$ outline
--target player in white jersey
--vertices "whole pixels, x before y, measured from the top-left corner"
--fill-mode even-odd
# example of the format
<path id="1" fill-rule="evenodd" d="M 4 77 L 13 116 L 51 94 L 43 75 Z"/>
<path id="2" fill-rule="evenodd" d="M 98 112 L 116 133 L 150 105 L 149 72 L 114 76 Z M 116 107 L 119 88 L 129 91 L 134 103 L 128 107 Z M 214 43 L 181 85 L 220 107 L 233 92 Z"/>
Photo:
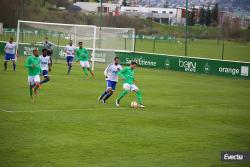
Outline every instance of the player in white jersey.
<path id="1" fill-rule="evenodd" d="M 119 57 L 115 57 L 113 63 L 108 65 L 104 72 L 104 73 L 106 80 L 107 84 L 107 88 L 104 92 L 98 99 L 100 102 L 101 100 L 103 104 L 105 104 L 107 99 L 111 96 L 112 96 L 113 92 L 115 91 L 116 85 L 118 81 L 118 70 L 119 72 L 122 68 L 123 67 L 119 64 L 120 62 L 120 61 Z"/>
<path id="2" fill-rule="evenodd" d="M 43 45 L 43 49 L 47 49 L 47 56 L 49 56 L 50 60 L 51 63 L 50 63 L 52 67 L 52 60 L 53 48 L 55 45 L 55 44 L 49 41 L 48 42 L 48 37 L 46 36 L 44 40 L 45 41 L 40 42 L 36 42 L 36 44 L 42 44 Z"/>
<path id="3" fill-rule="evenodd" d="M 74 58 L 75 52 L 75 45 L 74 47 L 73 42 L 71 39 L 68 46 L 67 44 L 66 48 L 65 46 L 66 59 L 68 67 L 68 71 L 67 74 L 69 75 L 71 70 Z"/>
<path id="4" fill-rule="evenodd" d="M 44 75 L 44 80 L 40 82 L 40 86 L 41 85 L 44 83 L 48 82 L 50 80 L 49 73 L 50 69 L 51 71 L 51 63 L 50 58 L 51 57 L 47 56 L 47 49 L 44 48 L 42 51 L 42 55 L 40 57 L 39 55 L 40 61 L 40 65 L 42 72 L 43 77 Z"/>
<path id="5" fill-rule="evenodd" d="M 4 67 L 4 71 L 8 70 L 7 69 L 7 63 L 8 61 L 12 61 L 13 65 L 13 69 L 15 72 L 16 66 L 16 45 L 13 41 L 13 40 L 12 36 L 9 41 L 8 43 L 7 41 L 5 48 L 4 47 L 5 52 Z"/>

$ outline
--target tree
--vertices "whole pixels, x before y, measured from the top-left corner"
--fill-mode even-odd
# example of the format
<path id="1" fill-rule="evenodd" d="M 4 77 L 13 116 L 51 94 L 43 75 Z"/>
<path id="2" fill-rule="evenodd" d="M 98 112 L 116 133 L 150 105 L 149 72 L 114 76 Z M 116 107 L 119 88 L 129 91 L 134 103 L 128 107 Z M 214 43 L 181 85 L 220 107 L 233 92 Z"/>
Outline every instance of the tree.
<path id="1" fill-rule="evenodd" d="M 68 0 L 46 0 L 50 3 L 56 5 L 57 9 L 59 7 L 64 7 L 68 8 L 70 4 Z"/>
<path id="2" fill-rule="evenodd" d="M 169 7 L 169 3 L 168 0 L 165 0 L 164 7 L 164 8 L 168 8 Z"/>
<path id="3" fill-rule="evenodd" d="M 195 9 L 195 7 L 193 6 L 191 11 L 188 16 L 188 25 L 193 26 L 194 26 L 196 22 L 195 17 L 195 12 L 196 14 Z"/>
<path id="4" fill-rule="evenodd" d="M 24 10 L 22 7 L 27 5 L 29 3 L 25 1 L 25 5 L 23 5 L 23 1 L 19 0 L 3 0 L 5 1 L 1 1 L 0 19 L 0 22 L 3 22 L 5 28 L 6 27 L 15 27 L 18 19 L 24 19 L 22 15 L 24 14 L 25 15 L 27 13 L 23 12 L 23 11 L 27 9 L 24 8 Z"/>
<path id="5" fill-rule="evenodd" d="M 211 16 L 212 16 L 210 7 L 209 5 L 206 11 L 205 22 L 206 26 L 210 26 L 211 22 Z"/>
<path id="6" fill-rule="evenodd" d="M 127 4 L 126 0 L 123 0 L 122 2 L 122 6 L 127 6 Z"/>
<path id="7" fill-rule="evenodd" d="M 219 22 L 219 17 L 218 19 L 219 15 L 219 8 L 218 3 L 216 3 L 212 10 L 212 19 L 213 25 L 217 26 Z"/>
<path id="8" fill-rule="evenodd" d="M 200 7 L 199 18 L 199 23 L 200 25 L 204 25 L 205 23 L 205 22 L 206 11 L 203 5 L 201 9 Z"/>

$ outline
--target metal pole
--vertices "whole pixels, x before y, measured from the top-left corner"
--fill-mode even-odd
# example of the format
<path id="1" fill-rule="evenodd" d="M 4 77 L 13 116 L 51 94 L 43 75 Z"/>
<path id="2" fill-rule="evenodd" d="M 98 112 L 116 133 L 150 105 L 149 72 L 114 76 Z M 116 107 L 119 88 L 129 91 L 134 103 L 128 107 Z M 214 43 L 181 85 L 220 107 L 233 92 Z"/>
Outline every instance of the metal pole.
<path id="1" fill-rule="evenodd" d="M 24 0 L 22 0 L 22 20 L 24 20 Z"/>
<path id="2" fill-rule="evenodd" d="M 222 54 L 221 57 L 223 61 L 224 59 L 224 27 L 223 29 L 223 38 L 222 36 L 223 39 L 222 50 Z"/>
<path id="3" fill-rule="evenodd" d="M 153 28 L 153 14 L 151 8 L 151 1 L 149 0 L 150 13 L 151 17 L 150 15 L 151 19 L 151 23 L 150 28 L 151 34 L 152 36 Z"/>
<path id="4" fill-rule="evenodd" d="M 102 26 L 102 20 L 103 6 L 103 1 L 101 0 L 101 7 L 100 12 L 99 25 L 100 29 Z"/>
<path id="5" fill-rule="evenodd" d="M 56 60 L 56 64 L 58 60 L 58 56 L 60 56 L 59 53 L 59 47 L 60 41 L 61 33 L 59 33 L 57 43 L 57 47 Z"/>
<path id="6" fill-rule="evenodd" d="M 224 34 L 224 16 L 222 16 L 222 26 L 221 24 L 222 30 L 222 47 L 221 58 L 223 61 L 224 57 L 224 37 L 225 39 Z"/>
<path id="7" fill-rule="evenodd" d="M 153 53 L 155 53 L 155 45 L 156 41 L 154 36 L 153 43 Z"/>
<path id="8" fill-rule="evenodd" d="M 95 41 L 96 43 L 96 25 L 94 28 L 94 35 L 93 39 L 94 37 L 93 41 L 93 45 L 92 58 L 92 72 L 94 69 L 95 63 L 94 65 L 95 61 L 95 56 L 96 46 Z"/>
<path id="9" fill-rule="evenodd" d="M 16 37 L 17 35 L 16 42 L 17 48 L 16 51 L 16 55 L 18 52 L 19 46 L 19 42 L 20 28 L 20 21 L 18 20 L 17 30 L 17 34 Z"/>
<path id="10" fill-rule="evenodd" d="M 127 42 L 127 38 L 125 36 L 125 50 L 127 50 L 127 45 L 126 47 Z"/>
<path id="11" fill-rule="evenodd" d="M 22 20 L 24 20 L 24 0 L 22 0 Z M 23 26 L 19 27 L 22 28 L 22 29 L 21 33 L 22 31 L 21 35 L 22 43 L 23 43 L 24 36 L 23 32 Z M 19 24 L 19 26 L 20 26 L 20 25 Z"/>
<path id="12" fill-rule="evenodd" d="M 102 19 L 103 5 L 103 1 L 101 0 L 100 3 L 101 3 L 101 7 L 99 17 L 99 48 L 101 48 L 101 35 L 102 23 Z"/>
<path id="13" fill-rule="evenodd" d="M 77 43 L 77 27 L 74 27 L 74 44 L 76 47 Z M 72 39 L 71 38 L 71 40 L 72 40 Z"/>
<path id="14" fill-rule="evenodd" d="M 136 34 L 134 30 L 133 36 L 134 40 L 133 38 L 133 52 L 137 51 L 136 50 Z"/>
<path id="15" fill-rule="evenodd" d="M 188 0 L 186 0 L 186 17 L 185 30 L 185 56 L 187 56 L 187 42 L 188 28 Z"/>

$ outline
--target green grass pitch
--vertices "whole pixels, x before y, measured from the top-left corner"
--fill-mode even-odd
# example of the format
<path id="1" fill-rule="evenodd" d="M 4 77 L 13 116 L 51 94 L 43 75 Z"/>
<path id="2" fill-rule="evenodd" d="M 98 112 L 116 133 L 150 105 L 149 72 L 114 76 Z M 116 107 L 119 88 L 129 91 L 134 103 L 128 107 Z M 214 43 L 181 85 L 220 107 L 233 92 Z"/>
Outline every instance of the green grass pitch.
<path id="1" fill-rule="evenodd" d="M 187 49 L 187 56 L 192 57 L 197 57 L 215 59 L 222 59 L 222 41 L 213 40 L 205 39 L 195 39 L 194 41 L 188 42 Z M 229 41 L 225 41 L 224 55 L 223 59 L 226 60 L 230 60 L 243 61 L 250 62 L 250 44 L 248 43 L 244 43 Z M 179 43 L 178 42 L 156 41 L 154 53 L 161 53 L 173 55 L 185 55 L 185 43 L 184 39 L 178 39 Z M 147 52 L 153 52 L 153 40 L 140 40 L 140 39 L 136 41 L 136 51 Z"/>
<path id="2" fill-rule="evenodd" d="M 36 166 L 51 167 L 59 166 L 64 167 L 80 166 L 85 167 L 159 167 L 235 167 L 250 166 L 246 163 L 232 163 L 220 161 L 220 151 L 250 151 L 250 145 L 250 81 L 236 78 L 223 78 L 214 76 L 139 68 L 136 69 L 136 77 L 139 81 L 138 86 L 142 91 L 145 109 L 133 109 L 129 107 L 130 102 L 136 98 L 133 92 L 122 100 L 120 109 L 114 106 L 114 101 L 121 89 L 122 85 L 118 83 L 118 89 L 105 106 L 98 103 L 97 98 L 105 88 L 105 82 L 103 74 L 104 65 L 98 65 L 95 71 L 95 78 L 85 79 L 79 66 L 76 62 L 73 67 L 72 75 L 66 76 L 66 63 L 54 64 L 51 74 L 51 81 L 43 86 L 39 93 L 34 104 L 30 103 L 27 81 L 27 73 L 23 65 L 23 59 L 19 59 L 16 73 L 12 72 L 10 63 L 8 72 L 0 71 L 0 167 L 32 167 Z"/>

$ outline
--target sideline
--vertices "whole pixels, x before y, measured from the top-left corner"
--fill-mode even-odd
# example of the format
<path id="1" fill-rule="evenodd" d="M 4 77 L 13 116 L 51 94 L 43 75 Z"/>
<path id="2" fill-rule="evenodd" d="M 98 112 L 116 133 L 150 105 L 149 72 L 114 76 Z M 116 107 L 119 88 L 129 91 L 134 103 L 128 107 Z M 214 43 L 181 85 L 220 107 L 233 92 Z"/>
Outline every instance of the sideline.
<path id="1" fill-rule="evenodd" d="M 37 110 L 8 110 L 0 108 L 0 111 L 10 113 L 26 112 L 29 113 L 44 112 L 50 112 L 65 111 L 87 111 L 102 110 L 123 110 L 128 109 L 130 108 L 121 107 L 119 108 L 83 108 L 79 109 L 81 108 L 75 109 L 53 109 L 49 110 L 51 109 Z"/>

